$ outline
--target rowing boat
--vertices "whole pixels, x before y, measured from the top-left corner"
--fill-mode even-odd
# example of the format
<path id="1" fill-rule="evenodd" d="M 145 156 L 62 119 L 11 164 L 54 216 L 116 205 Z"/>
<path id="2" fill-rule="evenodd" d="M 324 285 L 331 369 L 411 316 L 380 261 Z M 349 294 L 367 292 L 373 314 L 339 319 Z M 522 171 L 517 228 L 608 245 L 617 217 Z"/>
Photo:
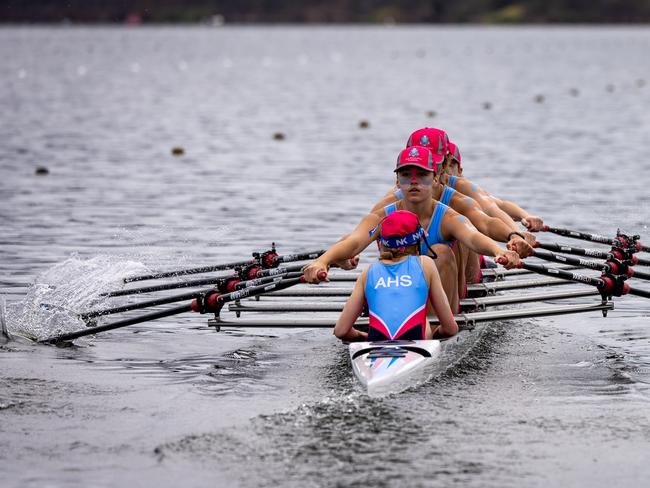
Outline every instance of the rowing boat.
<path id="1" fill-rule="evenodd" d="M 459 362 L 475 344 L 485 329 L 485 325 L 474 328 L 462 330 L 456 335 L 449 338 L 430 340 L 364 342 L 350 343 L 349 350 L 351 365 L 355 376 L 369 396 L 380 396 L 400 392 L 428 381 L 431 377 L 440 375 L 450 367 Z"/>

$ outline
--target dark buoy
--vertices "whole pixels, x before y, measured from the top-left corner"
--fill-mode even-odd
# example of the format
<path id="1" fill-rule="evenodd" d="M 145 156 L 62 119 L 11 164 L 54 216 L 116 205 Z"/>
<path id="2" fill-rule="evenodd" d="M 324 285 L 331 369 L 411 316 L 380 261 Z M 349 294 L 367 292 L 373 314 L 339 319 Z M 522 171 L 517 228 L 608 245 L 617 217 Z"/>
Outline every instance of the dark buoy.
<path id="1" fill-rule="evenodd" d="M 49 174 L 49 169 L 46 167 L 42 166 L 38 166 L 35 171 L 35 174 L 38 175 L 45 175 Z"/>
<path id="2" fill-rule="evenodd" d="M 579 94 L 579 90 L 575 88 L 571 88 L 569 91 L 570 95 L 577 97 Z"/>
<path id="3" fill-rule="evenodd" d="M 543 103 L 545 99 L 545 97 L 543 95 L 539 94 L 534 97 L 534 101 L 537 103 Z"/>
<path id="4" fill-rule="evenodd" d="M 286 139 L 284 134 L 280 132 L 277 132 L 273 134 L 273 139 L 279 141 Z"/>
<path id="5" fill-rule="evenodd" d="M 430 110 L 428 111 L 427 111 L 426 115 L 431 118 L 435 117 L 437 115 L 436 111 Z"/>
<path id="6" fill-rule="evenodd" d="M 614 86 L 613 84 L 610 84 L 606 85 L 606 91 L 610 93 L 614 92 L 615 87 Z"/>
<path id="7" fill-rule="evenodd" d="M 644 87 L 646 83 L 647 82 L 643 79 L 638 79 L 636 82 L 637 87 Z"/>
<path id="8" fill-rule="evenodd" d="M 171 150 L 172 155 L 177 156 L 179 156 L 184 155 L 185 151 L 182 147 L 173 147 Z"/>
<path id="9" fill-rule="evenodd" d="M 359 128 L 364 129 L 370 128 L 369 127 L 370 125 L 368 121 L 366 120 L 361 120 L 359 123 Z"/>
<path id="10" fill-rule="evenodd" d="M 492 108 L 492 104 L 489 102 L 484 102 L 483 105 L 482 104 L 484 110 L 490 110 Z"/>

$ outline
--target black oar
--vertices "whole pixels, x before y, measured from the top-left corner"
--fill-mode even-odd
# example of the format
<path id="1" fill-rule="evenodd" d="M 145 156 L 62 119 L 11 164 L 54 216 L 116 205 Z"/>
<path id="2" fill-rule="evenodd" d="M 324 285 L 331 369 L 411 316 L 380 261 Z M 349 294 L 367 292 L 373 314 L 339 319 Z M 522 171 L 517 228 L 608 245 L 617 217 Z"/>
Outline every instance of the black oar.
<path id="1" fill-rule="evenodd" d="M 472 329 L 476 323 L 481 322 L 550 316 L 599 311 L 604 313 L 614 309 L 613 302 L 600 302 L 592 304 L 567 305 L 533 308 L 526 307 L 522 308 L 474 312 L 456 315 L 455 319 L 461 329 Z M 219 330 L 225 327 L 242 328 L 334 328 L 337 318 L 319 318 L 315 319 L 307 318 L 284 318 L 282 319 L 258 319 L 220 320 L 209 324 Z M 368 318 L 361 318 L 356 321 L 355 327 L 360 328 L 368 327 Z M 430 317 L 429 322 L 433 325 L 438 325 L 439 321 L 434 317 Z"/>
<path id="2" fill-rule="evenodd" d="M 542 243 L 538 241 L 534 247 L 561 253 L 587 256 L 604 260 L 613 259 L 625 260 L 630 258 L 632 265 L 650 266 L 650 260 L 642 259 L 634 255 L 630 256 L 623 252 L 613 249 L 609 251 L 604 251 L 596 249 L 587 249 L 563 245 L 547 243 Z"/>
<path id="3" fill-rule="evenodd" d="M 271 268 L 276 267 L 282 263 L 312 259 L 315 259 L 325 252 L 324 250 L 312 251 L 301 253 L 278 256 L 274 247 L 270 250 L 263 253 L 255 253 L 252 259 L 244 261 L 208 266 L 178 270 L 150 274 L 124 278 L 124 283 L 147 280 L 164 278 L 226 270 L 258 264 L 264 268 Z"/>
<path id="4" fill-rule="evenodd" d="M 597 288 L 604 297 L 615 296 L 620 296 L 630 294 L 647 298 L 650 298 L 650 291 L 634 288 L 623 281 L 628 277 L 621 275 L 604 275 L 600 277 L 592 277 L 554 268 L 547 268 L 547 266 L 528 263 L 522 261 L 518 267 L 528 269 L 537 273 L 545 275 L 554 276 L 565 280 L 588 284 Z"/>
<path id="5" fill-rule="evenodd" d="M 80 314 L 80 317 L 85 321 L 100 316 L 113 314 L 165 304 L 172 303 L 195 298 L 206 293 L 219 288 L 218 284 L 216 287 L 191 292 L 179 295 L 168 296 L 141 302 L 129 304 L 123 306 L 100 310 L 91 311 Z M 270 276 L 244 281 L 239 281 L 233 284 L 232 291 L 258 286 L 264 284 L 282 280 L 284 278 L 293 278 L 301 276 L 302 272 L 298 271 L 291 273 L 284 273 L 278 276 Z"/>
<path id="6" fill-rule="evenodd" d="M 305 282 L 304 276 L 283 280 L 224 294 L 213 291 L 194 299 L 191 303 L 165 310 L 142 315 L 138 317 L 123 320 L 70 333 L 61 334 L 47 339 L 40 340 L 41 343 L 56 343 L 73 340 L 77 338 L 144 322 L 150 321 L 191 311 L 202 313 L 219 313 L 224 303 L 243 298 L 259 295 L 270 291 L 287 288 Z"/>
<path id="7" fill-rule="evenodd" d="M 213 285 L 218 288 L 229 280 L 237 279 L 239 275 L 228 275 L 172 283 L 168 283 L 159 285 L 144 287 L 119 290 L 103 293 L 99 296 L 108 297 L 114 297 L 155 292 L 159 291 L 182 288 L 209 285 Z M 302 269 L 303 265 L 295 265 L 281 268 L 263 269 L 259 268 L 255 268 L 256 270 L 250 278 L 260 278 L 270 276 L 277 276 Z"/>
<path id="8" fill-rule="evenodd" d="M 617 245 L 616 239 L 609 238 L 604 236 L 567 229 L 545 226 L 543 231 L 551 232 L 563 236 L 588 241 L 601 243 L 609 245 Z M 650 247 L 642 245 L 638 240 L 639 236 L 634 236 L 630 239 L 635 242 L 638 251 L 650 252 Z M 622 236 L 629 239 L 629 237 L 619 233 L 617 238 Z"/>
<path id="9" fill-rule="evenodd" d="M 596 270 L 606 273 L 617 275 L 623 274 L 630 278 L 634 277 L 641 279 L 650 280 L 650 273 L 634 270 L 629 262 L 611 258 L 604 262 L 593 261 L 584 259 L 561 255 L 550 252 L 535 250 L 532 256 L 548 261 L 569 264 L 584 268 Z"/>

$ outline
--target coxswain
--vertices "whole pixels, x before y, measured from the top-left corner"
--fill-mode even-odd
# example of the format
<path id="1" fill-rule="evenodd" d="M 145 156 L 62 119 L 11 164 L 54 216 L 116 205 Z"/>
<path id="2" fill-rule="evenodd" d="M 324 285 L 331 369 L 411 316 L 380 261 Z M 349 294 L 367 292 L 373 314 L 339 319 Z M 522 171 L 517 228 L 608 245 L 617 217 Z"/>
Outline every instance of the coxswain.
<path id="1" fill-rule="evenodd" d="M 399 210 L 389 214 L 378 226 L 377 235 L 380 253 L 379 258 L 361 273 L 349 298 L 346 303 L 334 329 L 334 334 L 343 341 L 422 340 L 455 335 L 459 329 L 452 313 L 435 265 L 430 257 L 420 255 L 425 233 L 416 214 L 405 210 Z M 367 333 L 354 328 L 354 324 L 367 304 L 369 315 L 369 328 Z M 427 318 L 427 308 L 432 308 L 439 320 L 440 325 L 432 328 Z"/>

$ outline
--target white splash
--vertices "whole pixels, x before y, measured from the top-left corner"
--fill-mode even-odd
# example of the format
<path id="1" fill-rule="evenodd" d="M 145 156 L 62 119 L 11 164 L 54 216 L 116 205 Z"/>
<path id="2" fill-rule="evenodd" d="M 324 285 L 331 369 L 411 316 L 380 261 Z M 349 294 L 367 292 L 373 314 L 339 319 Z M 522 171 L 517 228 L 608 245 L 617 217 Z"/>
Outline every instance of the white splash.
<path id="1" fill-rule="evenodd" d="M 56 265 L 38 277 L 21 301 L 9 304 L 6 308 L 5 318 L 8 331 L 37 340 L 82 329 L 87 326 L 79 317 L 80 313 L 108 305 L 110 299 L 102 296 L 103 293 L 120 288 L 123 283 L 122 279 L 126 276 L 145 271 L 146 267 L 139 262 L 121 260 L 114 256 L 99 256 L 88 259 L 81 259 L 75 255 L 65 261 Z"/>

